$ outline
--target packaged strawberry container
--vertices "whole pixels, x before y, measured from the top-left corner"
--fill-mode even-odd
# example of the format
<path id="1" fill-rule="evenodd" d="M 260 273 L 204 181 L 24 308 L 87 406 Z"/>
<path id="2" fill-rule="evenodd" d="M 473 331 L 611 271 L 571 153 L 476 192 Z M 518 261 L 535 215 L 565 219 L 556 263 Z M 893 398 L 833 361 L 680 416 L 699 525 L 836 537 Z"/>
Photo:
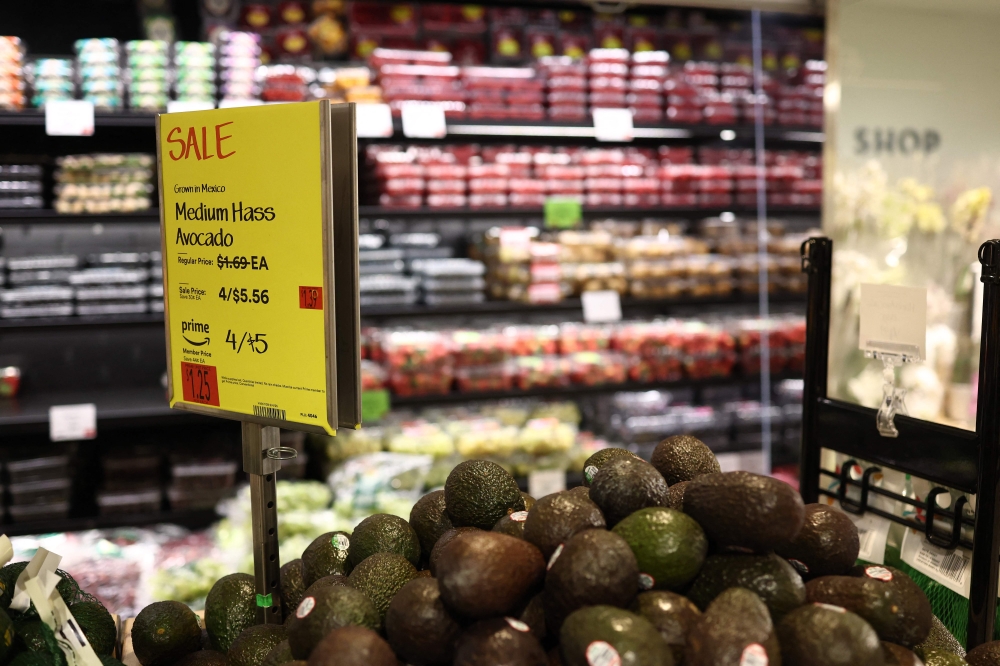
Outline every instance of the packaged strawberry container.
<path id="1" fill-rule="evenodd" d="M 558 354 L 559 327 L 555 325 L 515 325 L 504 327 L 503 336 L 507 339 L 511 356 L 542 356 Z"/>
<path id="2" fill-rule="evenodd" d="M 692 379 L 700 379 L 729 376 L 737 360 L 734 337 L 721 326 L 695 321 L 685 321 L 682 327 L 683 362 L 686 376 Z"/>
<path id="3" fill-rule="evenodd" d="M 377 390 L 385 388 L 387 383 L 387 373 L 378 363 L 365 359 L 361 359 L 361 387 L 363 391 Z"/>
<path id="4" fill-rule="evenodd" d="M 494 366 L 508 360 L 508 341 L 504 334 L 499 329 L 475 330 L 461 329 L 451 332 L 451 345 L 456 366 L 460 367 L 479 366 Z"/>
<path id="5" fill-rule="evenodd" d="M 450 366 L 444 366 L 432 369 L 423 369 L 410 371 L 392 370 L 389 375 L 389 386 L 395 395 L 403 397 L 413 396 L 444 395 L 450 393 L 454 377 L 454 369 Z"/>
<path id="6" fill-rule="evenodd" d="M 566 355 L 581 351 L 603 351 L 609 349 L 613 327 L 603 325 L 576 323 L 570 322 L 560 325 L 559 329 L 560 333 L 559 344 L 560 353 Z"/>
<path id="7" fill-rule="evenodd" d="M 453 365 L 451 342 L 450 337 L 443 333 L 435 331 L 384 331 L 379 336 L 377 341 L 380 357 L 384 359 L 384 363 L 391 371 L 409 371 L 424 368 L 435 369 Z"/>
<path id="8" fill-rule="evenodd" d="M 421 207 L 423 202 L 423 198 L 420 194 L 404 195 L 393 195 L 386 193 L 380 195 L 379 200 L 379 205 L 386 208 L 401 209 L 417 209 Z"/>
<path id="9" fill-rule="evenodd" d="M 428 194 L 465 194 L 466 186 L 466 181 L 461 179 L 457 180 L 452 180 L 429 178 L 426 182 L 426 190 Z"/>
<path id="10" fill-rule="evenodd" d="M 516 358 L 511 362 L 514 384 L 518 389 L 527 391 L 531 389 L 564 387 L 570 385 L 570 362 L 561 356 L 522 356 Z"/>
<path id="11" fill-rule="evenodd" d="M 588 63 L 592 65 L 596 63 L 628 63 L 630 59 L 630 54 L 628 50 L 623 48 L 597 48 L 591 49 L 587 56 Z"/>
<path id="12" fill-rule="evenodd" d="M 426 198 L 426 206 L 433 208 L 462 208 L 468 205 L 468 197 L 463 194 L 429 194 Z"/>
<path id="13" fill-rule="evenodd" d="M 505 362 L 492 365 L 481 365 L 469 367 L 460 367 L 455 370 L 455 379 L 458 390 L 463 393 L 494 392 L 510 391 L 514 386 L 514 372 L 511 366 Z"/>
<path id="14" fill-rule="evenodd" d="M 786 356 L 787 340 L 782 329 L 775 319 L 744 318 L 737 321 L 734 326 L 734 333 L 739 351 L 739 362 L 742 372 L 747 375 L 755 375 L 760 373 L 762 365 L 762 341 L 765 334 L 767 335 L 770 357 L 770 368 L 772 373 L 778 373 L 784 370 L 786 363 Z"/>
<path id="15" fill-rule="evenodd" d="M 535 61 L 538 69 L 549 77 L 562 76 L 570 76 L 585 77 L 587 72 L 586 63 L 578 59 L 567 56 L 548 56 L 539 58 Z"/>
<path id="16" fill-rule="evenodd" d="M 625 383 L 628 373 L 627 369 L 628 360 L 625 355 L 612 352 L 583 351 L 572 354 L 569 358 L 569 371 L 572 384 L 587 386 L 595 386 L 609 384 L 620 384 Z"/>
<path id="17" fill-rule="evenodd" d="M 506 194 L 496 194 L 475 193 L 468 195 L 468 204 L 470 208 L 501 208 L 508 205 L 508 198 Z"/>

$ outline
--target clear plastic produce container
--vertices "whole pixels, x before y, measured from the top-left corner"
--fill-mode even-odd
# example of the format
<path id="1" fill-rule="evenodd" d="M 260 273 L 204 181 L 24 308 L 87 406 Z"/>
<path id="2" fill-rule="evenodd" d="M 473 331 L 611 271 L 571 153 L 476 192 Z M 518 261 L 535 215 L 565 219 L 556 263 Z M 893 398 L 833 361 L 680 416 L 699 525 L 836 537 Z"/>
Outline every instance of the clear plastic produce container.
<path id="1" fill-rule="evenodd" d="M 132 491 L 121 492 L 105 491 L 97 493 L 96 500 L 101 515 L 113 515 L 151 513 L 159 512 L 161 505 L 162 495 L 159 489 Z"/>
<path id="2" fill-rule="evenodd" d="M 69 475 L 70 455 L 54 455 L 52 456 L 39 457 L 7 461 L 4 465 L 8 473 L 9 480 L 18 483 L 64 478 Z"/>
<path id="3" fill-rule="evenodd" d="M 12 505 L 21 505 L 63 501 L 68 501 L 72 484 L 71 479 L 65 477 L 23 482 L 19 481 L 10 483 L 8 489 Z M 11 479 L 18 479 L 15 475 Z"/>
<path id="4" fill-rule="evenodd" d="M 173 462 L 171 466 L 171 472 L 173 480 L 172 488 L 195 489 L 214 489 L 231 487 L 234 483 L 239 465 L 234 461 L 210 461 L 187 460 Z"/>

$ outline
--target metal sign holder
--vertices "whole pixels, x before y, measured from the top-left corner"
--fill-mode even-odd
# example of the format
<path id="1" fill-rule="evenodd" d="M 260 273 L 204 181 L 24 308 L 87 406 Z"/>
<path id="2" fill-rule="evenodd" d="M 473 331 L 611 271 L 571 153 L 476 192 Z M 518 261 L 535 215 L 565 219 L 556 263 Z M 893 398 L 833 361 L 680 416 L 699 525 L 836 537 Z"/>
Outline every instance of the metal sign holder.
<path id="1" fill-rule="evenodd" d="M 989 240 L 980 247 L 979 260 L 982 265 L 983 304 L 977 421 L 975 433 L 897 414 L 894 420 L 898 437 L 884 437 L 875 426 L 878 411 L 827 397 L 832 240 L 820 237 L 807 240 L 802 247 L 802 270 L 808 274 L 807 334 L 801 457 L 801 491 L 804 502 L 816 503 L 821 494 L 838 498 L 844 510 L 861 515 L 867 511 L 922 532 L 932 544 L 949 549 L 961 546 L 972 550 L 970 600 L 967 634 L 969 649 L 993 639 L 1000 563 L 1000 531 L 994 528 L 1000 512 L 1000 320 L 1000 240 Z M 878 466 L 890 467 L 940 485 L 931 490 L 925 503 L 869 484 L 871 475 L 881 470 Z M 870 492 L 925 510 L 927 519 L 922 523 L 867 505 Z M 937 506 L 935 498 L 946 490 L 942 485 L 977 496 L 975 519 L 964 516 L 962 497 L 948 511 Z M 821 468 L 820 457 L 823 448 L 850 456 L 838 472 Z M 853 457 L 874 463 L 859 480 L 852 479 L 849 472 L 855 463 Z M 821 488 L 821 475 L 840 480 L 836 493 Z M 849 485 L 861 488 L 860 502 L 848 499 L 846 495 Z M 962 526 L 973 526 L 973 540 L 962 537 Z M 944 528 L 936 519 L 949 520 L 950 527 Z"/>

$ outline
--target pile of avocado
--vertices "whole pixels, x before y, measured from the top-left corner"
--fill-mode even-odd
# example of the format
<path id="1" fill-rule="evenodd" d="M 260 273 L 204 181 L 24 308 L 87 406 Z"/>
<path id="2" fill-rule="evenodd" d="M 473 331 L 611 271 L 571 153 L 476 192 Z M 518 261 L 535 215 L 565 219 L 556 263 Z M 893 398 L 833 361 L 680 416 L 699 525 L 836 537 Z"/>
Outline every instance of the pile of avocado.
<path id="1" fill-rule="evenodd" d="M 17 580 L 27 566 L 27 560 L 8 564 L 0 569 L 0 663 L 10 666 L 66 666 L 66 659 L 58 644 L 57 636 L 40 618 L 33 604 L 25 611 L 21 612 L 10 608 Z M 82 590 L 70 574 L 61 570 L 55 570 L 60 579 L 56 586 L 57 591 L 71 612 L 84 636 L 104 666 L 122 666 L 121 662 L 112 656 L 117 644 L 118 633 L 114 618 L 99 600 Z"/>
<path id="2" fill-rule="evenodd" d="M 193 613 L 177 602 L 158 602 L 139 612 L 131 636 L 142 666 L 665 666 L 986 666 L 1000 666 L 1000 642 L 984 645 L 965 656 L 932 614 L 926 595 L 906 574 L 891 567 L 856 564 L 860 544 L 854 523 L 838 510 L 822 504 L 804 505 L 795 489 L 776 479 L 744 472 L 723 473 L 709 448 L 693 437 L 679 436 L 660 442 L 649 464 L 624 449 L 603 449 L 586 461 L 584 486 L 534 499 L 521 492 L 512 476 L 495 463 L 478 459 L 459 464 L 441 489 L 418 500 L 408 521 L 384 513 L 367 518 L 350 534 L 335 531 L 318 537 L 300 556 L 280 568 L 284 624 L 257 625 L 253 577 L 238 573 L 219 579 L 206 599 L 204 640 Z"/>

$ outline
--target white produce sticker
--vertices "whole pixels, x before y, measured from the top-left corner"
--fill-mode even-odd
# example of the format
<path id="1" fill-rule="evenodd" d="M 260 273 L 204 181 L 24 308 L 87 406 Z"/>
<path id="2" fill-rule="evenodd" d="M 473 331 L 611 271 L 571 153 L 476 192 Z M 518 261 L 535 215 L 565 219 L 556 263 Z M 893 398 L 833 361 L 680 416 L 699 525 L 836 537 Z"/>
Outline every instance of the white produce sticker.
<path id="1" fill-rule="evenodd" d="M 845 613 L 847 610 L 842 607 L 830 604 L 823 603 L 817 602 L 812 605 L 828 610 L 839 613 Z"/>
<path id="2" fill-rule="evenodd" d="M 952 551 L 935 546 L 926 541 L 923 535 L 909 529 L 905 530 L 901 549 L 900 558 L 915 569 L 962 596 L 969 599 L 971 576 L 971 553 L 962 548 L 957 548 Z"/>
<path id="3" fill-rule="evenodd" d="M 809 567 L 805 563 L 800 560 L 792 558 L 789 558 L 788 561 L 801 575 L 807 575 L 809 572 Z"/>
<path id="4" fill-rule="evenodd" d="M 603 641 L 596 641 L 589 644 L 586 650 L 586 657 L 588 666 L 621 666 L 621 659 L 618 653 L 614 647 L 608 643 Z"/>
<path id="5" fill-rule="evenodd" d="M 589 484 L 593 482 L 593 479 L 599 469 L 595 465 L 590 465 L 585 468 L 584 473 L 587 483 Z"/>
<path id="6" fill-rule="evenodd" d="M 339 551 L 348 551 L 350 543 L 349 539 L 346 535 L 340 534 L 335 534 L 331 539 L 332 545 Z"/>
<path id="7" fill-rule="evenodd" d="M 768 666 L 769 662 L 765 649 L 759 644 L 754 643 L 747 646 L 744 650 L 742 654 L 739 666 Z"/>
<path id="8" fill-rule="evenodd" d="M 655 578 L 649 574 L 645 573 L 640 573 L 638 578 L 639 584 L 640 589 L 644 590 L 648 590 L 652 589 L 655 585 Z"/>
<path id="9" fill-rule="evenodd" d="M 511 521 L 518 522 L 525 522 L 528 515 L 528 511 L 520 511 L 511 513 L 509 517 L 510 517 Z"/>
<path id="10" fill-rule="evenodd" d="M 855 525 L 857 527 L 860 545 L 858 559 L 876 564 L 884 564 L 885 549 L 890 523 L 887 519 L 870 513 L 860 516 L 845 512 Z"/>
<path id="11" fill-rule="evenodd" d="M 893 577 L 892 572 L 882 566 L 865 567 L 865 573 L 867 577 L 887 582 L 892 581 Z"/>
<path id="12" fill-rule="evenodd" d="M 564 545 L 560 544 L 554 551 L 551 556 L 548 562 L 547 566 L 547 570 L 550 570 L 563 551 Z"/>
<path id="13" fill-rule="evenodd" d="M 505 619 L 509 626 L 517 631 L 522 632 L 529 632 L 530 630 L 529 626 L 525 623 L 519 620 L 510 617 L 506 617 Z"/>
<path id="14" fill-rule="evenodd" d="M 300 603 L 296 611 L 296 618 L 302 619 L 308 616 L 314 608 L 316 604 L 314 597 L 310 596 L 306 596 Z"/>

